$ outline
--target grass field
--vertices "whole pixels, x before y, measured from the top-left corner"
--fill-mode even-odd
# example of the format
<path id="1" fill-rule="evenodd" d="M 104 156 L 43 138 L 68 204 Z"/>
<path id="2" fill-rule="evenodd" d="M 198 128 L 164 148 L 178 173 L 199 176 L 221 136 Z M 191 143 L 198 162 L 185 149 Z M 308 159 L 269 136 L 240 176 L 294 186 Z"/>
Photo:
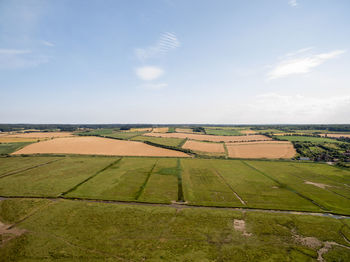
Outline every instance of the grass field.
<path id="1" fill-rule="evenodd" d="M 327 261 L 349 261 L 350 257 L 349 245 L 343 236 L 350 238 L 348 221 L 305 215 L 264 213 L 258 212 L 244 212 L 228 210 L 184 208 L 122 205 L 63 200 L 53 202 L 48 200 L 24 200 L 13 199 L 0 201 L 0 220 L 8 224 L 14 224 L 19 231 L 16 237 L 6 242 L 0 249 L 0 261 L 193 261 L 199 262 L 210 261 L 315 261 L 325 243 L 331 243 L 322 256 Z"/>
<path id="2" fill-rule="evenodd" d="M 326 142 L 335 143 L 339 142 L 338 143 L 340 142 L 334 139 L 327 138 L 321 137 L 317 137 L 299 136 L 275 136 L 279 139 L 282 140 L 294 141 L 307 142 L 322 143 Z"/>
<path id="3" fill-rule="evenodd" d="M 137 136 L 135 137 L 134 137 L 130 140 L 141 141 L 146 141 L 151 142 L 157 144 L 176 147 L 183 143 L 184 139 L 172 138 L 153 137 L 147 136 Z"/>
<path id="4" fill-rule="evenodd" d="M 229 135 L 236 136 L 245 135 L 241 133 L 239 129 L 219 129 L 209 128 L 205 128 L 206 134 L 210 135 L 214 135 L 229 136 Z"/>
<path id="5" fill-rule="evenodd" d="M 14 143 L 0 143 L 0 155 L 5 154 L 10 154 L 27 145 L 31 144 L 31 142 L 18 142 Z"/>

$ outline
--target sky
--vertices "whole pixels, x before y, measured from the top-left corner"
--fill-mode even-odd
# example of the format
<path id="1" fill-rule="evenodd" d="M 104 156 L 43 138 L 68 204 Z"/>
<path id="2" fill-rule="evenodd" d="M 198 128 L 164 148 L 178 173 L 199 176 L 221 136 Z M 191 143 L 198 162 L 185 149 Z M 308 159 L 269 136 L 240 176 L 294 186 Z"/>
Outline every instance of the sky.
<path id="1" fill-rule="evenodd" d="M 0 0 L 0 123 L 50 123 L 93 124 L 97 123 L 212 124 L 350 124 L 350 0 L 146 0 L 125 1 L 121 0 L 51 0 Z"/>

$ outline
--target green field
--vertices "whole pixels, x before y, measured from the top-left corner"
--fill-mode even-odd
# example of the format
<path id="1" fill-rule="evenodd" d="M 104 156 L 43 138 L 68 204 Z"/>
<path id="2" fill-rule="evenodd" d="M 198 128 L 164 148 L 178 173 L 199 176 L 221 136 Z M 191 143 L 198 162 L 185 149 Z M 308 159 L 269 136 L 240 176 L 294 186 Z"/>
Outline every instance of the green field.
<path id="1" fill-rule="evenodd" d="M 22 234 L 5 243 L 0 249 L 0 261 L 180 261 L 194 261 L 198 262 L 209 261 L 317 261 L 317 253 L 327 240 L 335 244 L 322 256 L 327 261 L 349 261 L 350 255 L 349 245 L 343 237 L 350 238 L 349 221 L 331 218 L 306 215 L 247 212 L 201 208 L 180 208 L 149 206 L 117 205 L 111 204 L 64 200 L 55 201 L 45 200 L 25 200 L 11 199 L 0 201 L 0 220 L 8 224 L 15 224 L 18 229 L 27 230 Z M 241 230 L 235 227 L 236 221 L 243 221 L 245 227 Z M 313 245 L 308 244 L 308 239 Z"/>
<path id="2" fill-rule="evenodd" d="M 13 226 L 8 233 L 0 233 L 0 242 L 6 243 L 0 247 L 0 261 L 107 261 L 261 261 L 315 261 L 323 245 L 332 245 L 322 256 L 327 261 L 349 261 L 350 254 L 350 171 L 323 164 L 276 161 L 160 158 L 153 157 L 103 157 L 83 156 L 43 157 L 4 157 L 0 159 L 0 222 Z M 237 227 L 237 223 L 245 223 L 242 228 Z M 342 215 L 332 218 L 329 213 Z"/>
<path id="3" fill-rule="evenodd" d="M 342 143 L 334 139 L 329 138 L 305 136 L 292 136 L 286 135 L 288 136 L 276 136 L 277 139 L 282 140 L 287 140 L 292 142 L 293 141 L 307 142 L 322 143 L 326 142 L 335 143 Z"/>
<path id="4" fill-rule="evenodd" d="M 205 128 L 206 134 L 213 135 L 222 135 L 227 136 L 231 135 L 236 136 L 243 135 L 240 131 L 239 129 L 219 129 Z"/>
<path id="5" fill-rule="evenodd" d="M 16 142 L 14 143 L 0 143 L 0 155 L 10 154 L 29 144 L 33 143 L 31 142 Z"/>
<path id="6" fill-rule="evenodd" d="M 181 144 L 183 143 L 184 139 L 172 138 L 153 137 L 147 136 L 138 136 L 134 137 L 130 140 L 141 141 L 146 141 L 157 144 L 161 145 L 177 147 Z"/>

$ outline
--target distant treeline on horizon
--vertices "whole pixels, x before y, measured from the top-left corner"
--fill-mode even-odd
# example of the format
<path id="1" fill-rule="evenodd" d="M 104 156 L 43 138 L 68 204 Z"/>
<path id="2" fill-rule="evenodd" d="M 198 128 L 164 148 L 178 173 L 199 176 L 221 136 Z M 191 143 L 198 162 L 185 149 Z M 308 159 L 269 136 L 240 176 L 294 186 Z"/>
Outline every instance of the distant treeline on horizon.
<path id="1" fill-rule="evenodd" d="M 112 128 L 117 128 L 123 130 L 127 130 L 131 128 L 141 128 L 164 127 L 249 127 L 254 130 L 277 129 L 282 131 L 303 130 L 318 130 L 340 132 L 350 132 L 350 124 L 291 124 L 277 124 L 251 125 L 247 124 L 243 125 L 238 125 L 208 124 L 0 124 L 0 131 L 5 132 L 21 130 L 28 130 L 32 129 L 46 131 L 54 130 L 69 131 L 73 131 L 81 129 L 89 129 Z"/>

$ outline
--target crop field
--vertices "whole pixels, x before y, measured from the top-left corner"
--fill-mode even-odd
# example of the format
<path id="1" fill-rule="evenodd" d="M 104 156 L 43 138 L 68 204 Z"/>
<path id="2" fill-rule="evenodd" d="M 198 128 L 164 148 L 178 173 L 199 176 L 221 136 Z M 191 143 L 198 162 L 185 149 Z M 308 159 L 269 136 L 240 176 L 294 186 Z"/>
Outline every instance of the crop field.
<path id="1" fill-rule="evenodd" d="M 295 156 L 296 152 L 293 146 L 290 142 L 276 141 L 261 141 L 263 142 L 231 143 L 225 143 L 228 151 L 228 156 L 232 158 L 266 158 L 270 159 L 287 158 L 291 158 Z"/>
<path id="2" fill-rule="evenodd" d="M 29 133 L 20 133 L 10 134 L 0 137 L 2 138 L 6 137 L 11 138 L 48 138 L 63 137 L 67 137 L 72 136 L 74 135 L 70 132 L 31 132 Z"/>
<path id="3" fill-rule="evenodd" d="M 261 135 L 239 136 L 227 136 L 205 135 L 196 134 L 184 133 L 146 133 L 145 136 L 150 136 L 168 138 L 182 138 L 182 139 L 186 138 L 194 140 L 204 141 L 219 142 L 239 142 L 258 141 L 264 141 L 273 140 L 267 136 Z"/>
<path id="4" fill-rule="evenodd" d="M 209 128 L 205 128 L 206 134 L 211 135 L 229 136 L 240 136 L 245 135 L 240 131 L 242 130 L 232 129 L 219 129 Z"/>
<path id="5" fill-rule="evenodd" d="M 277 138 L 281 140 L 294 141 L 307 142 L 322 143 L 326 142 L 335 143 L 339 142 L 338 143 L 340 142 L 336 140 L 335 139 L 319 137 L 305 136 L 279 136 L 278 134 Z"/>
<path id="6" fill-rule="evenodd" d="M 349 243 L 345 240 L 350 238 L 349 221 L 335 218 L 293 214 L 278 214 L 263 212 L 244 212 L 236 210 L 224 210 L 205 208 L 192 208 L 122 205 L 67 200 L 8 199 L 0 201 L 0 231 L 6 233 L 0 252 L 0 261 L 34 261 L 180 261 L 193 261 L 197 262 L 210 261 L 315 261 L 319 258 L 329 261 L 349 261 L 350 257 Z"/>
<path id="7" fill-rule="evenodd" d="M 14 156 L 0 158 L 0 244 L 0 261 L 49 260 L 73 261 L 90 260 L 122 260 L 219 261 L 253 261 L 258 259 L 271 260 L 311 261 L 320 258 L 330 261 L 348 261 L 350 257 L 350 219 L 350 171 L 323 164 L 305 163 L 286 161 L 272 161 L 131 157 L 83 156 L 37 156 L 29 157 Z M 327 213 L 333 213 L 343 215 L 333 218 Z"/>
<path id="8" fill-rule="evenodd" d="M 159 128 L 153 128 L 152 132 L 155 133 L 164 133 L 168 132 L 169 128 L 167 127 L 163 127 Z"/>
<path id="9" fill-rule="evenodd" d="M 13 153 L 14 154 L 83 154 L 104 155 L 149 156 L 166 156 L 187 157 L 188 155 L 182 152 L 161 148 L 134 141 L 127 141 L 97 137 L 87 136 L 83 137 L 58 138 L 29 145 Z"/>
<path id="10" fill-rule="evenodd" d="M 183 143 L 184 141 L 184 139 L 174 138 L 165 138 L 159 137 L 141 136 L 137 136 L 135 137 L 134 137 L 130 140 L 139 141 L 146 141 L 157 144 L 169 146 L 177 147 Z"/>
<path id="11" fill-rule="evenodd" d="M 350 134 L 348 133 L 346 134 L 339 133 L 335 134 L 321 134 L 322 137 L 326 137 L 337 138 L 343 137 L 350 138 Z"/>
<path id="12" fill-rule="evenodd" d="M 187 140 L 183 146 L 183 148 L 188 149 L 195 151 L 203 152 L 216 153 L 225 153 L 224 145 L 221 143 L 216 143 L 202 142 L 190 140 Z"/>
<path id="13" fill-rule="evenodd" d="M 39 140 L 41 140 L 44 138 L 39 139 L 35 138 L 29 138 L 13 137 L 7 137 L 1 136 L 0 139 L 0 143 L 12 143 L 29 142 L 35 142 Z"/>
<path id="14" fill-rule="evenodd" d="M 0 155 L 5 154 L 10 154 L 25 146 L 30 144 L 30 142 L 18 142 L 14 143 L 0 143 Z"/>

